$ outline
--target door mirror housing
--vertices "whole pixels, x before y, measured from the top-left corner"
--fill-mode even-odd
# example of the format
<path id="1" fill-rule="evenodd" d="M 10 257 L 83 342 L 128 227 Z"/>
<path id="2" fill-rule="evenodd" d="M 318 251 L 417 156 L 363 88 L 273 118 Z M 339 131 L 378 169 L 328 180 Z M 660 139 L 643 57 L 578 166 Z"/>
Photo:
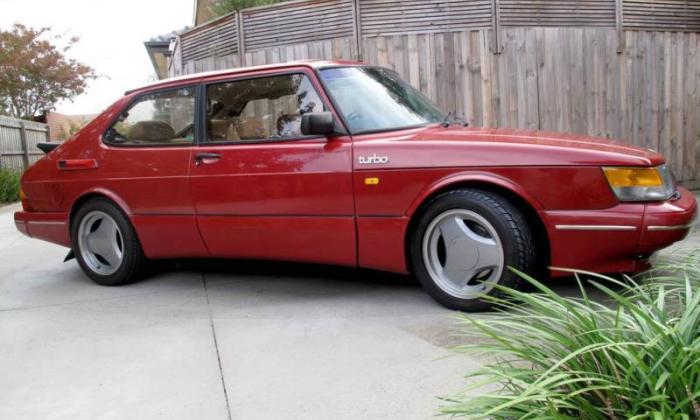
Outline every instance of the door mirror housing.
<path id="1" fill-rule="evenodd" d="M 317 113 L 306 113 L 302 116 L 301 125 L 301 132 L 305 135 L 321 135 L 328 136 L 335 133 L 335 123 L 333 115 L 331 112 L 321 112 Z"/>

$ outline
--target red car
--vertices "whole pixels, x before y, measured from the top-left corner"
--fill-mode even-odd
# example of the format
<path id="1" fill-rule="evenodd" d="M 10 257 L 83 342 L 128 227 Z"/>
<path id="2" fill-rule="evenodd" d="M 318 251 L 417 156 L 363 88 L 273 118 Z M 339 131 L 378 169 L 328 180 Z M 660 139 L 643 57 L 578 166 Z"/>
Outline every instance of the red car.
<path id="1" fill-rule="evenodd" d="M 517 286 L 518 278 L 508 267 L 539 274 L 551 266 L 610 272 L 636 272 L 646 267 L 647 256 L 685 237 L 698 209 L 693 195 L 677 185 L 662 156 L 653 151 L 583 136 L 522 130 L 471 128 L 442 111 L 390 70 L 348 62 L 305 62 L 198 74 L 164 81 L 129 92 L 77 134 L 28 169 L 21 180 L 23 210 L 14 214 L 17 228 L 26 235 L 70 247 L 85 273 L 101 285 L 120 285 L 135 281 L 147 260 L 183 257 L 211 257 L 300 261 L 361 267 L 415 275 L 429 294 L 447 307 L 473 311 L 486 306 L 479 296 L 496 293 L 495 285 Z M 566 274 L 552 269 L 553 277 Z"/>

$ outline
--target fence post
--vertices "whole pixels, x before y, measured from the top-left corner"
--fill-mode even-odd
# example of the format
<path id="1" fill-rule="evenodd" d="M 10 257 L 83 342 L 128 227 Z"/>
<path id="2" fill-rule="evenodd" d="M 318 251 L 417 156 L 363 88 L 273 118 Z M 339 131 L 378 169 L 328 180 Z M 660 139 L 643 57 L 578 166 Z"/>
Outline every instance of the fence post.
<path id="1" fill-rule="evenodd" d="M 492 52 L 495 54 L 501 54 L 500 35 L 500 0 L 492 0 Z"/>
<path id="2" fill-rule="evenodd" d="M 238 49 L 239 55 L 240 67 L 245 67 L 246 63 L 245 62 L 245 46 L 243 22 L 243 15 L 240 9 L 236 13 L 238 33 Z"/>
<path id="3" fill-rule="evenodd" d="M 26 127 L 24 121 L 20 121 L 20 138 L 22 153 L 23 167 L 25 171 L 29 165 L 29 159 L 27 143 Z"/>
<path id="4" fill-rule="evenodd" d="M 623 0 L 615 0 L 616 27 L 617 39 L 617 53 L 622 54 L 626 47 L 626 40 L 624 30 L 624 19 Z"/>
<path id="5" fill-rule="evenodd" d="M 353 6 L 353 26 L 355 42 L 356 56 L 357 61 L 363 61 L 362 33 L 361 16 L 360 12 L 361 8 L 360 0 L 353 0 L 352 4 Z"/>

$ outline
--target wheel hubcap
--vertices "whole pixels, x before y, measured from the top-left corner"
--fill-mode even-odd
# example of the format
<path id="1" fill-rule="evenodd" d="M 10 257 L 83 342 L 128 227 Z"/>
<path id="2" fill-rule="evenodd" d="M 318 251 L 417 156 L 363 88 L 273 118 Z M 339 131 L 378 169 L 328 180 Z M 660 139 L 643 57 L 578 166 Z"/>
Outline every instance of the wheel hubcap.
<path id="1" fill-rule="evenodd" d="M 422 244 L 423 256 L 428 273 L 439 287 L 445 292 L 457 298 L 470 299 L 476 298 L 481 293 L 488 293 L 498 282 L 503 271 L 504 259 L 501 241 L 495 229 L 486 219 L 474 212 L 463 209 L 447 210 L 435 218 L 427 228 Z"/>
<path id="2" fill-rule="evenodd" d="M 117 271 L 120 266 L 123 259 L 123 240 L 122 235 L 118 226 L 114 219 L 106 213 L 99 211 L 94 211 L 87 214 L 81 221 L 78 232 L 79 240 L 79 247 L 82 258 L 91 270 L 100 275 L 110 275 Z"/>

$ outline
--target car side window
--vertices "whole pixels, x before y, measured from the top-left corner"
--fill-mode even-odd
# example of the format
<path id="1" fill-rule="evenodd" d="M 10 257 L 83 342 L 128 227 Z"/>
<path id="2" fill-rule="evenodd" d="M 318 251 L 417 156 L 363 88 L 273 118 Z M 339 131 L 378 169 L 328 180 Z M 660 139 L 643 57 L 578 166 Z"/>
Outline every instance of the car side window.
<path id="1" fill-rule="evenodd" d="M 304 114 L 310 112 L 322 112 L 326 109 L 308 77 L 303 74 L 289 74 L 215 84 L 207 86 L 207 139 L 211 142 L 238 142 L 268 140 L 282 140 L 302 137 L 301 128 L 301 119 Z"/>
<path id="2" fill-rule="evenodd" d="M 188 87 L 147 94 L 142 96 L 120 115 L 118 119 L 105 134 L 105 141 L 110 144 L 123 145 L 155 146 L 160 145 L 191 145 L 194 141 L 195 88 Z"/>

